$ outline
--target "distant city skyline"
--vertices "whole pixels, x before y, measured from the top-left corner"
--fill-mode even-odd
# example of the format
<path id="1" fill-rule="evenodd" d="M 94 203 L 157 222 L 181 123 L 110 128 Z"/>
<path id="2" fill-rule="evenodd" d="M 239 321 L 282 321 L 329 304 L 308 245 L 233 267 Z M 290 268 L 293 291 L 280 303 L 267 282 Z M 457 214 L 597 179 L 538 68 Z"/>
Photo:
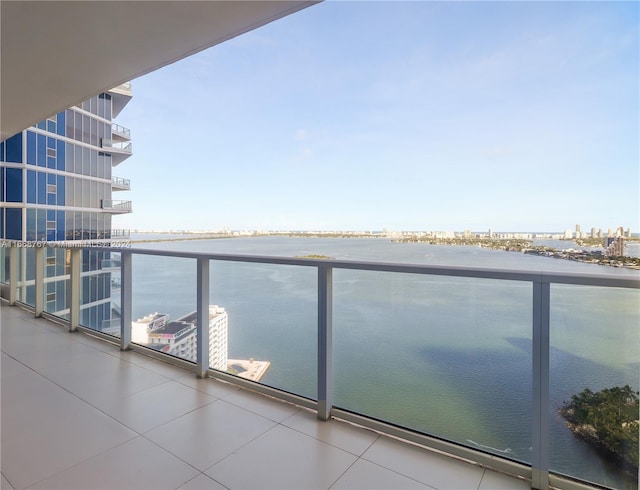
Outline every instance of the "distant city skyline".
<path id="1" fill-rule="evenodd" d="M 113 218 L 116 228 L 216 230 L 442 230 L 565 231 L 580 223 L 586 228 L 630 228 L 634 233 L 640 227 L 639 112 L 639 5 L 631 2 L 324 2 L 133 81 L 134 97 L 118 121 L 131 128 L 136 144 L 126 172 L 135 184 L 129 196 L 134 204 L 134 214 Z"/>

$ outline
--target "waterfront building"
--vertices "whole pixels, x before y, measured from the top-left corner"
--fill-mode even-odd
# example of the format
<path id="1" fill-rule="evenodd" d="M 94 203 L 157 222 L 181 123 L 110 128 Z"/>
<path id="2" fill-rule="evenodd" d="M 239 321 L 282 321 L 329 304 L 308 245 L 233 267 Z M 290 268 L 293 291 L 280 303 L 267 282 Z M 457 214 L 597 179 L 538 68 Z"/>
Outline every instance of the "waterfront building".
<path id="1" fill-rule="evenodd" d="M 621 236 L 617 236 L 615 237 L 606 237 L 604 245 L 605 246 L 604 255 L 619 256 L 624 256 L 624 238 Z"/>
<path id="2" fill-rule="evenodd" d="M 130 190 L 130 180 L 114 176 L 111 169 L 131 156 L 130 130 L 112 122 L 132 97 L 130 84 L 123 84 L 54 115 L 8 138 L 0 144 L 0 239 L 22 242 L 25 246 L 21 250 L 21 276 L 26 279 L 19 290 L 20 300 L 26 303 L 33 303 L 35 271 L 34 246 L 41 241 L 54 246 L 46 248 L 46 311 L 65 318 L 68 314 L 69 291 L 64 276 L 69 273 L 70 257 L 62 246 L 71 241 L 89 245 L 109 245 L 114 240 L 128 239 L 128 232 L 112 229 L 113 215 L 131 212 L 131 201 L 112 200 L 112 192 Z M 83 275 L 81 323 L 90 328 L 109 331 L 117 326 L 119 307 L 111 302 L 112 289 L 118 287 L 120 281 L 111 275 L 119 265 L 117 259 L 109 254 L 85 248 L 82 254 L 82 271 Z"/>
<path id="3" fill-rule="evenodd" d="M 171 355 L 195 362 L 197 358 L 196 348 L 197 344 L 197 312 L 193 312 L 174 321 L 169 321 L 169 316 L 165 314 L 154 313 L 132 322 L 132 341 L 143 344 Z M 226 371 L 228 360 L 228 315 L 224 308 L 214 305 L 209 305 L 209 366 L 215 369 Z"/>

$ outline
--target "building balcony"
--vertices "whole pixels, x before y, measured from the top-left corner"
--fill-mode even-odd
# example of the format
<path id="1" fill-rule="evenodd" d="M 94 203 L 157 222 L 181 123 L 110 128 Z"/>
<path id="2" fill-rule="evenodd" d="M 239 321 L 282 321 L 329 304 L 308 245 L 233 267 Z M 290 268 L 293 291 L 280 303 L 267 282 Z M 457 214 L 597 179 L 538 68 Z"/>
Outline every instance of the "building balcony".
<path id="1" fill-rule="evenodd" d="M 102 200 L 101 204 L 101 208 L 106 211 L 116 214 L 128 213 L 132 212 L 132 202 L 125 200 Z M 114 237 L 113 230 L 112 231 L 112 238 Z"/>
<path id="2" fill-rule="evenodd" d="M 0 248 L 0 280 L 5 301 L 2 305 L 2 475 L 13 488 L 435 488 L 442 489 L 595 488 L 583 474 L 563 474 L 553 452 L 555 437 L 550 397 L 558 377 L 579 376 L 581 371 L 556 373 L 562 319 L 594 295 L 609 295 L 619 303 L 637 300 L 640 278 L 628 277 L 97 247 L 96 251 L 121 253 L 120 328 L 110 322 L 107 332 L 86 328 L 80 323 L 82 305 L 80 261 L 83 249 L 68 249 L 70 271 L 67 319 L 47 315 L 45 249 L 35 249 L 35 281 L 31 298 L 23 286 L 20 264 L 27 250 L 13 246 Z M 403 342 L 411 326 L 385 320 L 378 329 L 376 316 L 392 310 L 416 308 L 416 299 L 406 290 L 401 297 L 389 298 L 378 311 L 363 311 L 356 293 L 348 303 L 342 302 L 355 280 L 372 284 L 375 290 L 409 276 L 435 291 L 425 298 L 423 318 L 438 300 L 436 292 L 447 288 L 459 303 L 461 296 L 475 297 L 471 315 L 462 314 L 472 332 L 490 306 L 486 295 L 495 287 L 498 304 L 523 310 L 524 325 L 509 327 L 515 330 L 509 344 L 489 348 L 484 334 L 459 338 L 459 350 L 478 347 L 488 358 L 505 350 L 522 369 L 517 386 L 529 386 L 529 395 L 492 400 L 487 413 L 498 420 L 478 416 L 479 407 L 464 402 L 466 392 L 482 392 L 502 384 L 515 373 L 487 370 L 479 372 L 473 361 L 452 365 L 442 340 L 453 331 L 433 325 L 423 342 L 429 346 L 420 364 L 408 366 L 415 372 L 415 377 L 397 378 L 400 364 L 412 362 L 408 356 L 380 364 L 384 353 Z M 151 295 L 160 308 L 172 308 L 171 300 L 182 303 L 190 296 L 198 313 L 198 339 L 208 338 L 204 330 L 210 301 L 230 293 L 247 295 L 218 302 L 229 311 L 229 337 L 256 336 L 255 347 L 265 345 L 265 335 L 277 336 L 277 349 L 261 354 L 269 358 L 274 370 L 280 362 L 295 367 L 257 383 L 223 371 L 209 369 L 206 362 L 189 362 L 131 342 L 131 319 L 142 293 Z M 530 445 L 515 457 L 513 451 L 490 446 L 485 439 L 459 437 L 439 427 L 419 427 L 403 418 L 418 393 L 425 401 L 413 409 L 457 420 L 456 424 L 491 435 L 493 428 L 507 425 L 530 433 Z M 260 276 L 286 283 L 291 287 L 288 299 L 275 292 L 271 283 L 259 293 Z M 514 420 L 502 417 L 502 408 L 513 403 L 526 404 L 528 416 Z M 459 371 L 459 384 L 448 386 L 427 381 L 430 369 L 445 377 Z M 603 325 L 609 343 L 627 322 L 621 310 L 616 318 L 615 332 Z M 138 270 L 154 270 L 169 282 L 144 280 L 139 284 Z M 446 389 L 459 401 L 456 406 L 443 411 L 440 398 Z M 248 305 L 266 305 L 251 322 L 241 319 Z M 354 363 L 344 370 L 344 349 L 351 338 L 361 349 L 346 353 Z M 369 320 L 345 329 L 345 321 L 361 311 Z M 209 342 L 198 342 L 198 360 L 209 359 Z M 37 419 L 43 430 L 29 432 L 27 439 L 22 428 Z M 303 373 L 302 382 L 281 377 L 282 373 Z M 280 330 L 260 324 L 273 316 Z M 301 311 L 311 319 L 311 327 L 298 321 Z M 630 321 L 637 331 L 638 312 L 633 312 Z M 526 342 L 516 328 L 529 332 Z M 578 367 L 587 360 L 571 359 Z M 351 396 L 356 390 L 365 402 Z M 388 411 L 380 411 L 389 397 Z M 447 317 L 431 320 L 446 324 Z M 585 326 L 582 338 L 592 334 Z"/>
<path id="3" fill-rule="evenodd" d="M 129 102 L 133 96 L 132 91 L 132 86 L 131 82 L 126 82 L 113 88 L 108 91 L 112 98 L 112 114 L 114 118 L 118 116 L 122 110 Z"/>
<path id="4" fill-rule="evenodd" d="M 130 129 L 124 127 L 116 123 L 112 123 L 112 137 L 114 141 L 125 142 L 131 140 L 131 134 Z"/>
<path id="5" fill-rule="evenodd" d="M 130 179 L 127 179 L 119 177 L 113 176 L 112 179 L 112 190 L 115 191 L 127 191 L 131 189 L 130 184 Z"/>
<path id="6" fill-rule="evenodd" d="M 128 239 L 130 236 L 130 230 L 128 229 L 111 229 L 110 236 L 115 239 Z"/>
<path id="7" fill-rule="evenodd" d="M 132 155 L 132 143 L 125 141 L 118 141 L 106 139 L 100 139 L 100 145 L 103 150 L 111 155 L 112 166 L 116 166 L 121 163 Z"/>

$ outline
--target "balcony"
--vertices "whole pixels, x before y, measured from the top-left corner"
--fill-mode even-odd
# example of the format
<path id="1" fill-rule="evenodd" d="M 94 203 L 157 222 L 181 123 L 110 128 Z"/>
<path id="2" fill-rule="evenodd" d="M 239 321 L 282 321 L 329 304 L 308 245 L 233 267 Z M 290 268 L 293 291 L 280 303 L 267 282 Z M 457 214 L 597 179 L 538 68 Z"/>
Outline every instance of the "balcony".
<path id="1" fill-rule="evenodd" d="M 126 82 L 113 88 L 108 91 L 112 98 L 112 105 L 113 117 L 117 117 L 125 106 L 126 106 L 132 97 L 132 86 L 131 82 Z"/>
<path id="2" fill-rule="evenodd" d="M 102 200 L 101 205 L 102 209 L 111 213 L 117 214 L 128 213 L 132 212 L 132 202 L 125 200 Z M 112 238 L 114 237 L 113 230 L 112 231 Z"/>
<path id="3" fill-rule="evenodd" d="M 130 129 L 124 127 L 116 123 L 112 123 L 112 137 L 114 141 L 118 141 L 122 142 L 131 140 L 131 134 Z"/>
<path id="4" fill-rule="evenodd" d="M 112 159 L 112 166 L 116 166 L 126 159 L 132 155 L 132 143 L 125 141 L 118 141 L 106 139 L 100 139 L 100 145 L 103 150 L 111 155 Z"/>
<path id="5" fill-rule="evenodd" d="M 127 191 L 131 189 L 130 184 L 130 179 L 127 179 L 119 177 L 113 176 L 112 179 L 112 190 L 115 191 Z"/>
<path id="6" fill-rule="evenodd" d="M 110 234 L 111 238 L 129 238 L 130 236 L 130 230 L 128 229 L 112 229 Z"/>
<path id="7" fill-rule="evenodd" d="M 634 276 L 567 274 L 311 259 L 192 253 L 128 249 L 95 249 L 121 253 L 121 325 L 117 336 L 109 335 L 80 326 L 80 249 L 70 249 L 69 319 L 63 320 L 44 313 L 45 272 L 36 270 L 35 301 L 24 307 L 45 318 L 33 320 L 25 310 L 2 305 L 3 395 L 3 476 L 17 489 L 37 483 L 36 488 L 89 488 L 99 481 L 106 487 L 170 487 L 199 488 L 221 484 L 228 488 L 548 488 L 589 488 L 580 474 L 564 475 L 554 471 L 550 460 L 549 399 L 552 383 L 556 312 L 567 314 L 557 292 L 568 293 L 570 308 L 578 309 L 580 295 L 595 288 L 604 294 L 638 294 L 640 280 Z M 386 382 L 377 382 L 366 405 L 350 405 L 337 382 L 353 374 L 342 369 L 340 357 L 347 336 L 355 336 L 358 343 L 365 341 L 359 332 L 342 328 L 345 312 L 340 301 L 355 276 L 380 286 L 407 274 L 460 291 L 466 280 L 479 282 L 480 309 L 487 289 L 498 283 L 501 298 L 506 290 L 524 299 L 515 305 L 529 319 L 530 346 L 516 355 L 529 369 L 530 401 L 531 420 L 515 420 L 516 427 L 528 423 L 532 434 L 529 460 L 515 460 L 507 451 L 469 442 L 455 442 L 450 434 L 426 432 L 402 425 L 395 412 L 405 411 L 408 397 L 394 395 L 396 408 L 383 417 L 376 413 L 378 401 L 395 389 L 427 389 L 425 412 L 438 408 L 439 387 L 422 385 L 419 377 L 388 384 L 394 375 L 394 366 L 383 366 Z M 267 384 L 251 382 L 228 373 L 209 369 L 205 362 L 187 362 L 131 342 L 132 307 L 149 284 L 137 285 L 133 271 L 152 267 L 163 276 L 170 261 L 177 261 L 184 277 L 171 277 L 175 289 L 159 284 L 158 304 L 169 309 L 165 297 L 183 301 L 177 290 L 192 290 L 200 320 L 205 318 L 209 300 L 229 289 L 224 274 L 237 283 L 245 270 L 250 281 L 239 286 L 243 292 L 257 285 L 256 272 L 290 282 L 290 296 L 307 302 L 292 271 L 301 271 L 316 295 L 309 311 L 316 320 L 312 335 L 297 322 L 284 326 L 285 353 L 302 372 L 309 367 L 316 373 L 300 390 L 282 380 Z M 8 258 L 8 269 L 0 272 L 8 284 L 3 290 L 10 304 L 17 304 L 22 297 L 18 261 L 20 249 L 12 247 L 1 250 Z M 384 350 L 401 337 L 388 323 L 372 340 Z M 38 417 L 43 430 L 22 442 L 20 429 L 26 419 Z M 375 367 L 376 351 L 369 351 L 361 360 L 364 376 Z M 434 364 L 451 369 L 436 349 L 429 354 Z M 316 347 L 311 357 L 296 353 L 304 342 Z M 209 359 L 207 341 L 198 344 L 198 359 Z M 475 407 L 462 408 L 460 422 L 476 416 Z M 462 364 L 453 367 L 472 379 L 474 367 Z M 485 383 L 501 384 L 500 374 L 486 373 Z M 278 306 L 270 296 L 268 315 L 277 315 Z M 442 339 L 436 329 L 428 341 L 437 345 Z M 44 249 L 35 249 L 36 264 L 43 262 Z M 400 308 L 413 308 L 408 291 Z M 250 332 L 262 335 L 258 324 L 247 325 Z M 297 318 L 294 310 L 288 309 L 282 318 Z M 80 334 L 66 336 L 63 326 Z M 354 302 L 345 314 L 360 307 Z M 458 387 L 459 391 L 484 387 Z M 469 339 L 474 345 L 485 339 Z M 200 327 L 199 339 L 207 336 Z"/>

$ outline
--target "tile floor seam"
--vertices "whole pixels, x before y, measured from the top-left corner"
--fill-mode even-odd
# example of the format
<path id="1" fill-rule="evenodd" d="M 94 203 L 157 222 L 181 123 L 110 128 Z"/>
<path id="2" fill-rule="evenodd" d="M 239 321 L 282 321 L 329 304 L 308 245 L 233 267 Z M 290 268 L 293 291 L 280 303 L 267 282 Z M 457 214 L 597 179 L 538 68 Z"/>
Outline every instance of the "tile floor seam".
<path id="1" fill-rule="evenodd" d="M 7 476 L 5 473 L 1 472 L 0 473 L 2 476 L 10 485 L 14 490 L 16 489 L 16 487 Z"/>
<path id="2" fill-rule="evenodd" d="M 101 451 L 86 458 L 77 461 L 73 464 L 47 476 L 37 481 L 32 483 L 28 486 L 23 488 L 23 490 L 28 490 L 44 481 L 54 477 L 62 473 L 78 466 L 94 458 L 101 456 L 107 452 L 119 447 L 123 445 L 128 443 L 137 437 L 141 437 L 138 435 L 131 438 L 109 447 Z"/>
<path id="3" fill-rule="evenodd" d="M 327 490 L 329 490 L 347 473 L 360 459 L 360 457 L 356 457 L 356 459 L 339 475 L 329 487 L 327 487 Z"/>
<path id="4" fill-rule="evenodd" d="M 144 436 L 150 432 L 154 431 L 170 423 L 172 423 L 200 409 L 208 406 L 221 400 L 210 395 L 208 395 L 215 399 L 204 404 L 194 408 L 175 417 L 159 424 L 159 425 L 153 427 L 143 432 L 139 433 L 139 434 Z"/>
<path id="5" fill-rule="evenodd" d="M 290 416 L 294 415 L 300 411 L 300 407 L 292 403 L 283 400 L 279 400 L 260 393 L 249 390 L 244 389 L 240 392 L 245 393 L 255 394 L 275 403 L 279 403 L 283 405 L 294 407 L 297 410 Z M 255 415 L 257 415 L 276 423 L 276 424 L 280 425 L 282 421 L 272 419 L 260 413 L 256 412 L 251 409 L 244 406 L 225 399 L 224 401 L 236 407 L 241 408 Z M 289 418 L 290 417 L 286 417 L 283 421 Z"/>
<path id="6" fill-rule="evenodd" d="M 235 449 L 225 456 L 214 463 L 203 471 L 202 472 L 206 474 L 206 472 L 211 470 L 215 466 L 225 460 L 245 447 L 271 431 L 280 425 L 282 425 L 272 420 L 265 417 L 261 417 L 275 423 L 274 425 L 245 443 Z M 207 475 L 208 476 L 213 479 L 211 476 Z"/>
<path id="7" fill-rule="evenodd" d="M 483 468 L 483 471 L 479 482 L 477 488 L 476 486 L 476 490 L 480 490 L 481 484 L 482 486 L 482 481 L 483 481 L 485 476 L 487 472 L 487 468 Z"/>
<path id="8" fill-rule="evenodd" d="M 405 474 L 376 462 L 367 459 L 363 457 L 358 459 L 362 459 L 367 462 L 391 472 L 408 479 L 414 481 L 418 483 L 434 490 L 439 490 L 439 488 L 434 486 L 433 485 L 417 479 L 406 474 Z"/>
<path id="9" fill-rule="evenodd" d="M 376 437 L 362 452 L 362 454 L 358 454 L 339 446 L 335 444 L 321 439 L 317 437 L 304 432 L 301 430 L 284 424 L 285 421 L 296 415 L 297 414 L 292 414 L 291 416 L 279 423 L 279 425 L 282 425 L 286 428 L 292 430 L 301 434 L 312 438 L 318 441 L 350 454 L 354 456 L 359 459 L 371 446 L 377 440 L 380 435 L 376 433 Z M 321 423 L 330 423 L 330 421 L 320 422 Z"/>
<path id="10" fill-rule="evenodd" d="M 223 485 L 219 482 L 203 472 L 201 472 L 197 475 L 189 480 L 178 487 L 177 487 L 173 490 L 179 490 L 187 484 L 199 477 L 203 476 L 214 481 L 218 484 L 220 485 L 224 488 L 228 490 L 232 490 L 230 488 L 224 485 Z"/>

